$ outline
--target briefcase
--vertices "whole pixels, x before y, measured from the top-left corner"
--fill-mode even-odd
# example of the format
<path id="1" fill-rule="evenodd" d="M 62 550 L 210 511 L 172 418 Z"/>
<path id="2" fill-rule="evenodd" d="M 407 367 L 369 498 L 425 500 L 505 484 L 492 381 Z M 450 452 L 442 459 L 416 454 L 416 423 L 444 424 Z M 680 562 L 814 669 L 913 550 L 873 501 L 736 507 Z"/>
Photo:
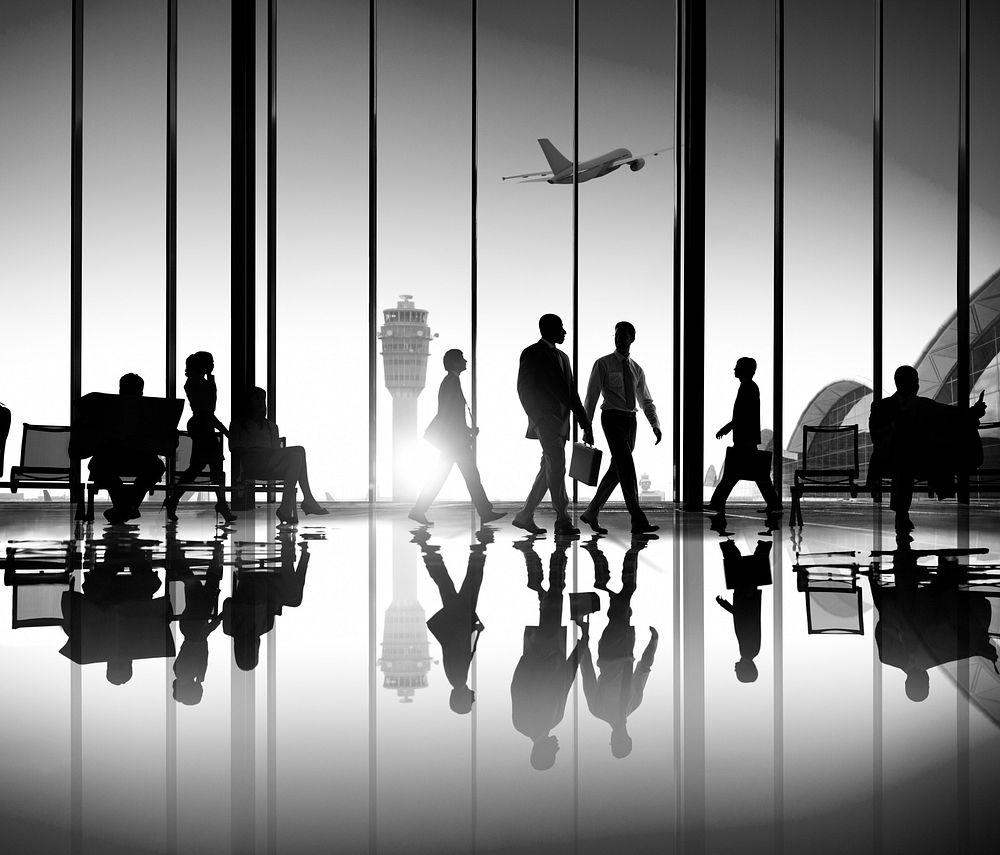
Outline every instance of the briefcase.
<path id="1" fill-rule="evenodd" d="M 595 486 L 598 482 L 602 456 L 602 452 L 598 449 L 580 442 L 574 442 L 570 466 L 570 476 L 575 479 L 588 485 Z"/>
<path id="2" fill-rule="evenodd" d="M 724 473 L 735 477 L 739 480 L 759 480 L 769 477 L 772 460 L 772 452 L 746 447 L 728 447 L 726 451 Z"/>

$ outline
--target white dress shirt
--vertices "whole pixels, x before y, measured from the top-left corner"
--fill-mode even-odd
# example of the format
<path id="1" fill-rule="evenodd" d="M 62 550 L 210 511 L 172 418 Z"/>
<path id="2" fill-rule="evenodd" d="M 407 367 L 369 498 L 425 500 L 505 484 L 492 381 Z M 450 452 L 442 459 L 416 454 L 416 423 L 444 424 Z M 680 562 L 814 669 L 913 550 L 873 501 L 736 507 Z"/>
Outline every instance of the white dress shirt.
<path id="1" fill-rule="evenodd" d="M 598 398 L 603 395 L 602 410 L 612 410 L 624 412 L 635 412 L 636 408 L 627 402 L 625 396 L 624 372 L 626 359 L 632 376 L 636 402 L 642 409 L 652 427 L 658 430 L 659 424 L 656 409 L 648 389 L 643 369 L 632 358 L 615 351 L 595 361 L 588 385 L 585 406 L 588 417 L 593 420 Z"/>

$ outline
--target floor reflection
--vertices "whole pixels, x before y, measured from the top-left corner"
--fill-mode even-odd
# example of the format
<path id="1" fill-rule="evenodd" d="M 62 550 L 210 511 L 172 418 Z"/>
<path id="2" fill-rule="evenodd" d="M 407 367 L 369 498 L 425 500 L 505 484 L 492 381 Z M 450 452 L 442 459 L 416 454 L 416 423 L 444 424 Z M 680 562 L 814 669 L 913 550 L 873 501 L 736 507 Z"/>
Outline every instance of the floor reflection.
<path id="1" fill-rule="evenodd" d="M 183 508 L 177 526 L 77 526 L 59 509 L 0 511 L 5 527 L 4 595 L 12 618 L 0 628 L 7 818 L 14 851 L 208 851 L 607 852 L 613 845 L 653 851 L 977 851 L 990 844 L 989 810 L 1000 769 L 1000 573 L 993 511 L 925 513 L 914 539 L 899 541 L 871 507 L 854 503 L 814 509 L 801 533 L 735 509 L 726 518 L 665 514 L 658 541 L 631 537 L 626 513 L 605 512 L 608 536 L 536 538 L 502 525 L 479 528 L 464 508 L 441 509 L 435 528 L 415 527 L 397 510 L 349 509 L 315 525 L 279 529 L 263 509 L 222 530 L 209 515 Z"/>

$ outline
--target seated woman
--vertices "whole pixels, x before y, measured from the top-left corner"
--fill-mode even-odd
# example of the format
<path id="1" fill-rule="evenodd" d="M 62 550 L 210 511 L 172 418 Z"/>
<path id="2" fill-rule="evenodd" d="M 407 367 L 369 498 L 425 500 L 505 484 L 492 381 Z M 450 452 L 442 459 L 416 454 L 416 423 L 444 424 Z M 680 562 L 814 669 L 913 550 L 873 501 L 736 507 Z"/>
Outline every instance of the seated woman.
<path id="1" fill-rule="evenodd" d="M 303 498 L 301 508 L 305 514 L 325 515 L 329 512 L 315 500 L 308 481 L 305 449 L 300 446 L 280 448 L 278 428 L 266 418 L 266 392 L 257 386 L 248 393 L 242 416 L 231 423 L 229 429 L 229 446 L 234 455 L 239 455 L 242 478 L 247 479 L 284 481 L 282 501 L 276 512 L 277 518 L 283 523 L 293 523 L 297 521 L 296 504 L 296 485 L 302 488 Z"/>

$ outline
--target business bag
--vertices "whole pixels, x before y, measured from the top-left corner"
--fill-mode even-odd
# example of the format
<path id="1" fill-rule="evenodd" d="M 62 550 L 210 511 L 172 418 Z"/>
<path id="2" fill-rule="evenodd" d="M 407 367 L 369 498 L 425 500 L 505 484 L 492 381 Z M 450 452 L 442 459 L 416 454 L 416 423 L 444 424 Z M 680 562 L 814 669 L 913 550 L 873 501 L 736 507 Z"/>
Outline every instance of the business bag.
<path id="1" fill-rule="evenodd" d="M 772 460 L 772 453 L 754 448 L 743 448 L 732 446 L 727 448 L 724 467 L 724 473 L 734 477 L 738 480 L 747 480 L 756 481 L 769 477 Z"/>
<path id="2" fill-rule="evenodd" d="M 575 479 L 591 486 L 595 486 L 598 482 L 602 456 L 602 452 L 598 449 L 580 442 L 574 442 L 570 466 L 570 476 Z"/>

